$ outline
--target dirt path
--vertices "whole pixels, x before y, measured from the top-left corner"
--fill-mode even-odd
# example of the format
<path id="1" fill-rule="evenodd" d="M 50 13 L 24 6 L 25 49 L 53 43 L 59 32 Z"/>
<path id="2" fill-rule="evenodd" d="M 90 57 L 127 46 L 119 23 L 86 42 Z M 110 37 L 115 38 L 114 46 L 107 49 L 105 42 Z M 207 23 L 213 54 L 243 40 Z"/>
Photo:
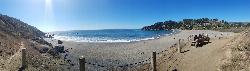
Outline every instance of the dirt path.
<path id="1" fill-rule="evenodd" d="M 174 69 L 177 69 L 177 71 L 216 71 L 218 69 L 217 64 L 218 66 L 220 62 L 219 61 L 225 56 L 226 48 L 222 48 L 234 38 L 232 37 L 228 38 L 223 38 L 219 40 L 218 39 L 212 40 L 212 43 L 210 43 L 202 47 L 196 48 L 192 46 L 188 45 L 183 51 L 187 51 L 188 52 L 180 53 L 176 53 L 176 54 L 173 59 L 174 62 L 173 62 L 170 60 L 167 62 L 160 65 L 159 71 L 170 71 Z"/>
<path id="2" fill-rule="evenodd" d="M 8 59 L 8 63 L 12 63 L 11 62 L 13 59 L 14 58 L 17 56 L 21 57 L 19 56 L 21 55 L 20 52 L 21 54 L 21 49 L 24 48 L 24 43 L 22 42 L 19 44 L 21 45 L 19 50 L 13 55 Z"/>

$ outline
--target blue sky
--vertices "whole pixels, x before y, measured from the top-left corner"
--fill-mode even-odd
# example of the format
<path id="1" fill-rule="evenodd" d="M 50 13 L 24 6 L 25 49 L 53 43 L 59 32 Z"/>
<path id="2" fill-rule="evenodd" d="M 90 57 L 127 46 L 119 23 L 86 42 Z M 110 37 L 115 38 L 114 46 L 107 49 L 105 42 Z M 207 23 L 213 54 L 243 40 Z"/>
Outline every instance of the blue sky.
<path id="1" fill-rule="evenodd" d="M 14 17 L 19 19 L 31 25 L 36 27 L 41 30 L 46 32 L 51 31 L 77 30 L 82 30 L 105 29 L 137 29 L 142 27 L 146 25 L 150 25 L 156 23 L 154 22 L 169 20 L 176 20 L 178 21 L 185 18 L 200 18 L 204 17 L 213 18 L 223 19 L 229 21 L 250 21 L 250 0 L 0 0 L 0 13 Z"/>

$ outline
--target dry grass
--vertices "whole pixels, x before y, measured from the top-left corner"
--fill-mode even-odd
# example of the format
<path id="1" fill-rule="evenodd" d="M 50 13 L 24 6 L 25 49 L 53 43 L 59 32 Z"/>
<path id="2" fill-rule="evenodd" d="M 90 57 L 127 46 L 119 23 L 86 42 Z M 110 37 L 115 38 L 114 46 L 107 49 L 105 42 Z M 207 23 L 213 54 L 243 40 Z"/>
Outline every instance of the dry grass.
<path id="1" fill-rule="evenodd" d="M 28 66 L 26 69 L 28 71 L 39 71 L 37 70 L 44 71 L 63 71 L 63 69 L 70 68 L 71 66 L 65 61 L 61 58 L 55 58 L 50 55 L 46 53 L 42 54 L 37 50 L 34 48 L 39 48 L 42 44 L 25 39 L 21 38 L 17 38 L 13 36 L 11 36 L 7 34 L 0 31 L 0 71 L 17 71 L 19 68 L 21 64 L 21 53 L 20 48 L 24 47 L 25 48 L 26 48 Z M 24 46 L 20 45 L 23 44 L 24 44 Z"/>
<path id="2" fill-rule="evenodd" d="M 239 33 L 246 30 L 247 27 L 239 27 L 235 28 L 237 27 L 231 27 L 233 28 L 225 29 L 220 29 L 216 31 L 225 32 L 230 32 Z"/>
<path id="3" fill-rule="evenodd" d="M 227 54 L 230 55 L 224 60 L 224 64 L 223 62 L 221 66 L 220 64 L 219 70 L 222 71 L 249 71 L 250 69 L 250 37 L 249 39 L 250 35 L 249 30 L 248 31 L 242 32 L 239 37 L 235 39 L 232 43 L 230 47 L 230 50 L 227 51 L 231 53 Z"/>

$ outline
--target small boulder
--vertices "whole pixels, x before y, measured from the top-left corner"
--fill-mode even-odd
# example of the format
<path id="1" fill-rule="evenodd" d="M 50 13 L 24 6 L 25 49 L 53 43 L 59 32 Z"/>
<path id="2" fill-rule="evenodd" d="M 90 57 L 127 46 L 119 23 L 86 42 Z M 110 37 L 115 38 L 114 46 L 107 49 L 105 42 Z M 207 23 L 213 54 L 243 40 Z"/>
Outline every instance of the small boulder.
<path id="1" fill-rule="evenodd" d="M 56 49 L 52 48 L 54 49 L 51 49 L 47 52 L 51 55 L 54 56 L 58 56 L 59 54 L 59 53 Z"/>
<path id="2" fill-rule="evenodd" d="M 50 46 L 53 46 L 51 45 L 53 44 L 49 43 L 42 38 L 38 37 L 34 38 L 32 40 L 38 43 L 43 44 Z"/>
<path id="3" fill-rule="evenodd" d="M 59 45 L 55 46 L 55 48 L 58 52 L 63 53 L 64 53 L 64 46 L 62 45 Z"/>
<path id="4" fill-rule="evenodd" d="M 46 53 L 49 49 L 50 48 L 46 46 L 42 46 L 44 47 L 41 47 L 38 49 L 40 53 Z"/>
<path id="5" fill-rule="evenodd" d="M 62 45 L 58 45 L 48 51 L 48 53 L 54 56 L 60 55 L 58 54 L 60 53 L 64 53 L 64 46 Z"/>
<path id="6" fill-rule="evenodd" d="M 58 44 L 62 44 L 63 42 L 60 40 L 58 40 Z"/>

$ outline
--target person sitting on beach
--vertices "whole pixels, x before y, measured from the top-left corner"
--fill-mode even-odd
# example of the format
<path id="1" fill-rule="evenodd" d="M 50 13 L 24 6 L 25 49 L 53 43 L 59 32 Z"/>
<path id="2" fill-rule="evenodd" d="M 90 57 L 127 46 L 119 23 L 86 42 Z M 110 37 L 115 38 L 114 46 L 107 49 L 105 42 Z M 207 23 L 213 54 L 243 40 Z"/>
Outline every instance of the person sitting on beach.
<path id="1" fill-rule="evenodd" d="M 198 38 L 202 38 L 202 36 L 203 35 L 199 34 Z"/>
<path id="2" fill-rule="evenodd" d="M 64 58 L 64 62 L 67 58 L 68 54 L 65 54 Z"/>
<path id="3" fill-rule="evenodd" d="M 197 38 L 198 40 L 198 36 L 196 34 L 194 37 L 194 40 L 195 42 Z"/>
<path id="4" fill-rule="evenodd" d="M 49 35 L 49 38 L 52 39 L 53 38 L 52 35 Z"/>

